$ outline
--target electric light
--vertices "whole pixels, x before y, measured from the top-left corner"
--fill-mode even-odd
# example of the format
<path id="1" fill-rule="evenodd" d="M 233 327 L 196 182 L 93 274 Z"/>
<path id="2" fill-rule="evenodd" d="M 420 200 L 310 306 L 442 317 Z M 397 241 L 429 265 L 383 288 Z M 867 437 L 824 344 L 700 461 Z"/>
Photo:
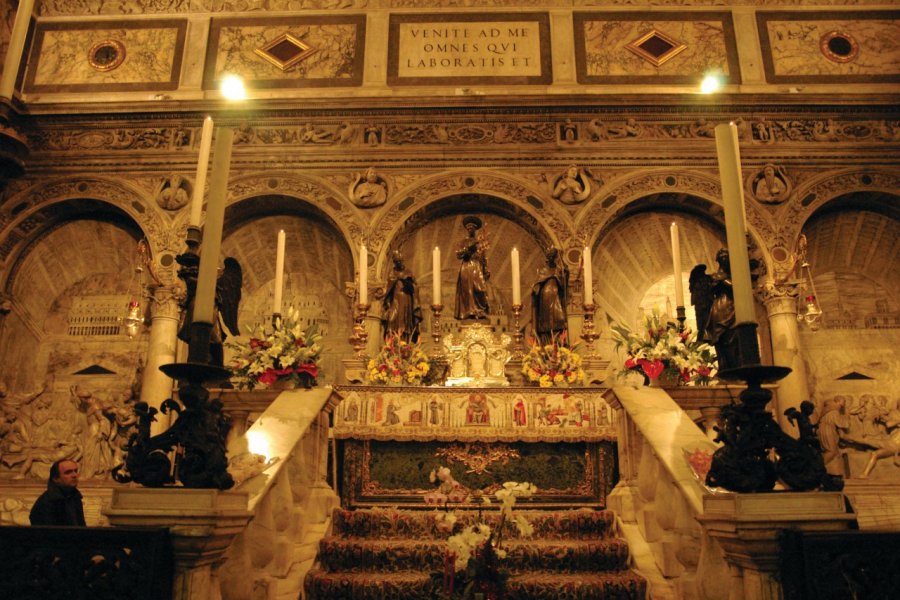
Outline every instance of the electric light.
<path id="1" fill-rule="evenodd" d="M 703 79 L 700 85 L 700 92 L 706 94 L 716 93 L 722 86 L 722 80 L 720 76 L 716 74 L 707 74 Z"/>
<path id="2" fill-rule="evenodd" d="M 236 75 L 227 75 L 222 80 L 220 84 L 220 90 L 223 96 L 229 100 L 241 100 L 246 99 L 246 91 L 242 79 Z"/>

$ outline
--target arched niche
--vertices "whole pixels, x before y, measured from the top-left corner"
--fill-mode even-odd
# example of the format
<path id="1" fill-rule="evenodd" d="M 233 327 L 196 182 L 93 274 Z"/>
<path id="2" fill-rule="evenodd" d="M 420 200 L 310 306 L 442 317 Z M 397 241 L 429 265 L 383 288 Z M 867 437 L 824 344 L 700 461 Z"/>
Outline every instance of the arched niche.
<path id="1" fill-rule="evenodd" d="M 526 211 L 499 198 L 481 194 L 464 194 L 449 196 L 431 203 L 407 220 L 385 247 L 379 282 L 383 283 L 391 266 L 390 254 L 393 249 L 399 249 L 419 284 L 421 306 L 426 307 L 433 303 L 433 284 L 432 253 L 435 246 L 441 250 L 441 301 L 445 307 L 444 315 L 451 319 L 455 308 L 456 281 L 460 263 L 456 253 L 467 235 L 462 222 L 467 215 L 478 216 L 484 223 L 483 233 L 490 245 L 487 255 L 488 268 L 492 277 L 488 280 L 492 313 L 509 315 L 512 301 L 511 249 L 517 248 L 520 255 L 520 274 L 523 309 L 521 326 L 530 318 L 530 290 L 539 268 L 545 264 L 545 250 L 553 244 L 553 237 Z"/>
<path id="2" fill-rule="evenodd" d="M 131 217 L 115 206 L 92 199 L 77 199 L 45 206 L 31 217 L 38 224 L 20 250 L 4 284 L 4 289 L 10 300 L 11 312 L 4 317 L 0 337 L 0 366 L 9 376 L 11 387 L 20 389 L 38 384 L 47 372 L 55 373 L 58 382 L 81 368 L 97 364 L 122 375 L 130 373 L 145 341 L 142 337 L 130 341 L 118 328 L 116 319 L 125 315 L 128 295 L 140 293 L 140 281 L 136 278 L 137 244 L 144 233 Z M 70 327 L 70 320 L 88 315 L 107 324 L 93 335 Z"/>
<path id="3" fill-rule="evenodd" d="M 277 237 L 279 230 L 285 230 L 285 275 L 282 306 L 285 313 L 290 305 L 299 311 L 303 319 L 319 323 L 325 333 L 323 363 L 327 379 L 332 379 L 338 374 L 339 358 L 350 350 L 347 340 L 352 323 L 350 303 L 344 287 L 354 279 L 354 260 L 350 246 L 335 223 L 315 206 L 295 198 L 269 195 L 245 199 L 230 206 L 226 212 L 226 225 L 223 236 L 222 255 L 236 258 L 243 268 L 243 286 L 239 317 L 239 326 L 243 335 L 249 335 L 257 324 L 270 322 L 273 306 Z"/>

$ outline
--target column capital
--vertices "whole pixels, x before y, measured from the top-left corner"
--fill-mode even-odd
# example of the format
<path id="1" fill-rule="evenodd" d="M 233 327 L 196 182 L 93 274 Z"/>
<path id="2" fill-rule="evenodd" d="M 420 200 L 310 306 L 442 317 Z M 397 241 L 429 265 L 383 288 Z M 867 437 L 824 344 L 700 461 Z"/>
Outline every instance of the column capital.
<path id="1" fill-rule="evenodd" d="M 802 288 L 799 281 L 795 280 L 780 282 L 768 282 L 762 287 L 756 290 L 757 297 L 761 300 L 766 307 L 770 317 L 778 314 L 787 313 L 796 313 L 797 308 L 796 303 Z"/>
<path id="2" fill-rule="evenodd" d="M 181 304 L 184 301 L 185 291 L 182 285 L 177 284 L 155 286 L 151 288 L 151 294 L 150 298 L 153 304 L 152 319 L 161 318 L 180 318 Z"/>

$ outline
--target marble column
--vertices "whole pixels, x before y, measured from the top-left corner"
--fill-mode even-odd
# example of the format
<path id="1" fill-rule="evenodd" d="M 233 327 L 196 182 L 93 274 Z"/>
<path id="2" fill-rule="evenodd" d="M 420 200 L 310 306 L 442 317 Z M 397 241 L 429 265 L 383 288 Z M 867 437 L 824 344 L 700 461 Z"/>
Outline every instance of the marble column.
<path id="1" fill-rule="evenodd" d="M 140 399 L 149 405 L 158 409 L 164 400 L 172 397 L 174 381 L 159 370 L 159 366 L 176 362 L 177 336 L 180 314 L 179 298 L 183 290 L 177 285 L 163 285 L 152 290 L 152 312 L 149 344 L 147 354 L 147 362 L 145 366 Z M 151 434 L 155 435 L 166 430 L 169 425 L 169 416 L 159 414 L 151 429 Z"/>
<path id="2" fill-rule="evenodd" d="M 772 407 L 776 414 L 779 424 L 784 431 L 797 438 L 798 430 L 784 415 L 784 411 L 791 407 L 799 408 L 801 402 L 810 399 L 805 364 L 800 353 L 799 330 L 797 316 L 797 298 L 799 291 L 797 284 L 788 282 L 770 286 L 761 291 L 761 296 L 767 310 L 773 353 L 773 364 L 792 368 L 792 372 L 778 383 L 778 389 L 776 395 L 776 406 Z"/>

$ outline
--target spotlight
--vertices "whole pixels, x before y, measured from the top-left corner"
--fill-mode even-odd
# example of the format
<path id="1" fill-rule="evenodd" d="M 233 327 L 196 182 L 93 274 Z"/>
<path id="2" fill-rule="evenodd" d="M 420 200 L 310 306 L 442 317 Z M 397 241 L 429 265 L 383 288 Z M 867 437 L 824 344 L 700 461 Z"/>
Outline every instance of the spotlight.
<path id="1" fill-rule="evenodd" d="M 222 80 L 220 84 L 220 90 L 223 96 L 229 100 L 241 100 L 246 99 L 246 91 L 242 79 L 236 75 L 227 75 Z"/>
<path id="2" fill-rule="evenodd" d="M 709 94 L 717 92 L 721 88 L 723 84 L 721 76 L 716 74 L 707 74 L 703 79 L 700 85 L 700 91 L 704 94 Z"/>

